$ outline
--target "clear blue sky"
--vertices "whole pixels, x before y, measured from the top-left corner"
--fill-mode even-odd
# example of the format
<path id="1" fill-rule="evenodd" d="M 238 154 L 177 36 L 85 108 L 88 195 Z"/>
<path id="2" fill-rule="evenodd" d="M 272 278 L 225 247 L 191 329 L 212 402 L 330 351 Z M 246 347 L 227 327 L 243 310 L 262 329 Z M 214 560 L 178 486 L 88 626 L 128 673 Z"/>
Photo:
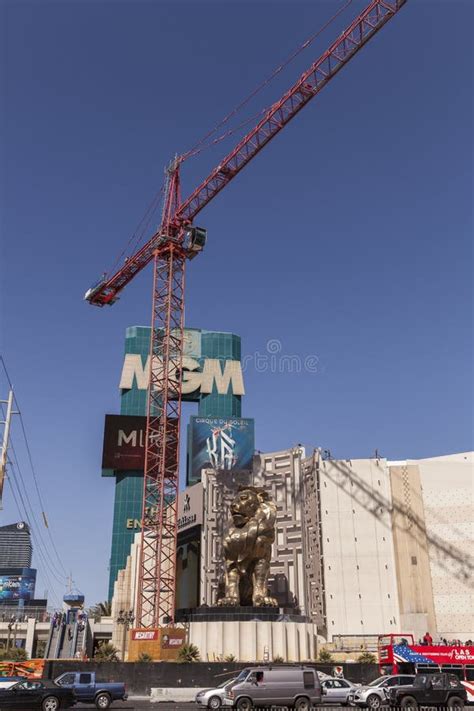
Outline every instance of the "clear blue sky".
<path id="1" fill-rule="evenodd" d="M 243 415 L 256 417 L 257 448 L 271 452 L 298 443 L 329 448 L 335 457 L 368 457 L 377 449 L 388 458 L 424 457 L 472 448 L 472 181 L 473 3 L 468 0 L 409 0 L 403 10 L 198 218 L 208 230 L 208 248 L 188 269 L 186 323 L 190 326 L 240 333 L 245 354 L 266 353 L 269 340 L 279 340 L 282 355 L 317 356 L 317 372 L 285 373 L 247 369 Z M 105 598 L 114 491 L 112 479 L 100 479 L 103 414 L 119 411 L 119 383 L 125 327 L 150 321 L 151 269 L 141 274 L 112 309 L 95 309 L 82 302 L 83 292 L 117 257 L 161 184 L 164 165 L 175 152 L 184 152 L 231 109 L 341 5 L 333 0 L 235 2 L 51 2 L 11 0 L 2 4 L 2 128 L 1 347 L 15 385 L 58 549 L 90 603 Z M 242 119 L 275 100 L 365 4 L 355 0 L 344 16 L 247 108 Z M 184 165 L 182 176 L 186 195 L 233 144 L 228 142 Z M 13 433 L 33 503 L 36 499 L 17 426 Z M 18 519 L 7 488 L 2 523 Z M 42 576 L 38 592 L 48 585 Z"/>

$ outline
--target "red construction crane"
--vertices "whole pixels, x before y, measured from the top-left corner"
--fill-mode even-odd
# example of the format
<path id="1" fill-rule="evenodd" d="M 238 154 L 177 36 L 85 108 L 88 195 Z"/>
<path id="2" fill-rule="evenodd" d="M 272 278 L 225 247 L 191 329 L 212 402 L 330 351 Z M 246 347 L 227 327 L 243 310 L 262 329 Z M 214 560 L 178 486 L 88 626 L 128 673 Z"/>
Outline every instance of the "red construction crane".
<path id="1" fill-rule="evenodd" d="M 204 247 L 206 236 L 205 230 L 192 226 L 195 217 L 269 142 L 403 6 L 407 0 L 371 0 L 368 6 L 280 99 L 268 109 L 260 121 L 211 172 L 186 200 L 182 201 L 180 191 L 180 168 L 183 158 L 177 156 L 168 169 L 163 213 L 160 228 L 115 274 L 88 290 L 84 298 L 98 307 L 114 303 L 120 291 L 153 259 L 154 267 L 150 354 L 150 374 L 147 411 L 147 426 L 139 584 L 137 607 L 137 626 L 144 628 L 159 627 L 174 620 L 175 600 L 177 517 L 181 399 L 179 375 L 181 371 L 183 342 L 185 262 L 198 254 Z"/>

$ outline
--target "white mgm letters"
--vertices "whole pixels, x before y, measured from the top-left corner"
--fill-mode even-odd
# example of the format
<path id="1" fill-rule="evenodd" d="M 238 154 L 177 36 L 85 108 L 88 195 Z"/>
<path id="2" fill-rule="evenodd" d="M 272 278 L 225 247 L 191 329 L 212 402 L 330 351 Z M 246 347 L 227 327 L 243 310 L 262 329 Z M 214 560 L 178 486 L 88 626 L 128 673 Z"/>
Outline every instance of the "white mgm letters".
<path id="1" fill-rule="evenodd" d="M 212 394 L 214 383 L 218 394 L 223 395 L 227 394 L 231 384 L 233 395 L 245 395 L 242 370 L 240 361 L 229 360 L 223 361 L 216 359 L 204 359 L 202 371 L 200 371 L 200 363 L 196 359 L 183 355 L 182 366 L 181 391 L 183 395 L 190 394 L 199 391 L 203 394 Z M 124 361 L 119 388 L 124 389 L 131 389 L 136 379 L 136 387 L 140 390 L 146 390 L 148 385 L 149 363 L 149 356 L 143 365 L 141 354 L 126 354 Z M 169 373 L 173 379 L 178 383 L 177 373 Z M 158 361 L 156 365 L 157 370 L 163 367 Z M 221 362 L 224 366 L 223 371 Z"/>

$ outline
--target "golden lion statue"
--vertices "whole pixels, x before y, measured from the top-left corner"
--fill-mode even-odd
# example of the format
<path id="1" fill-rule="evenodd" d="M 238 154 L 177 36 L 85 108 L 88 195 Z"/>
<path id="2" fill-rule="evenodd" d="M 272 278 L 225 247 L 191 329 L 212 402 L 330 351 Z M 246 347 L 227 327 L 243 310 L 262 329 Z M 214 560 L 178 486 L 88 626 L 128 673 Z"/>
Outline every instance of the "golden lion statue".
<path id="1" fill-rule="evenodd" d="M 250 486 L 241 486 L 233 500 L 230 510 L 233 521 L 224 538 L 225 571 L 224 582 L 225 589 L 224 596 L 218 600 L 218 605 L 225 606 L 278 606 L 277 601 L 268 595 L 268 581 L 272 544 L 275 538 L 276 505 L 263 488 Z"/>

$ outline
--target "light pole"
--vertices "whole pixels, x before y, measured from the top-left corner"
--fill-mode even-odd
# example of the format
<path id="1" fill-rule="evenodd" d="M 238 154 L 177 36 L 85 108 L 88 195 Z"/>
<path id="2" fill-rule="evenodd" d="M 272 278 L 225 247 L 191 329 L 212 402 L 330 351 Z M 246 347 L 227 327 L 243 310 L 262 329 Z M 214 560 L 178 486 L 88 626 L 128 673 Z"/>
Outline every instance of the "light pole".
<path id="1" fill-rule="evenodd" d="M 132 609 L 128 610 L 129 611 L 120 610 L 117 618 L 116 619 L 116 623 L 123 626 L 122 645 L 121 653 L 122 661 L 125 661 L 125 656 L 126 638 L 128 630 L 132 627 L 135 618 Z"/>

